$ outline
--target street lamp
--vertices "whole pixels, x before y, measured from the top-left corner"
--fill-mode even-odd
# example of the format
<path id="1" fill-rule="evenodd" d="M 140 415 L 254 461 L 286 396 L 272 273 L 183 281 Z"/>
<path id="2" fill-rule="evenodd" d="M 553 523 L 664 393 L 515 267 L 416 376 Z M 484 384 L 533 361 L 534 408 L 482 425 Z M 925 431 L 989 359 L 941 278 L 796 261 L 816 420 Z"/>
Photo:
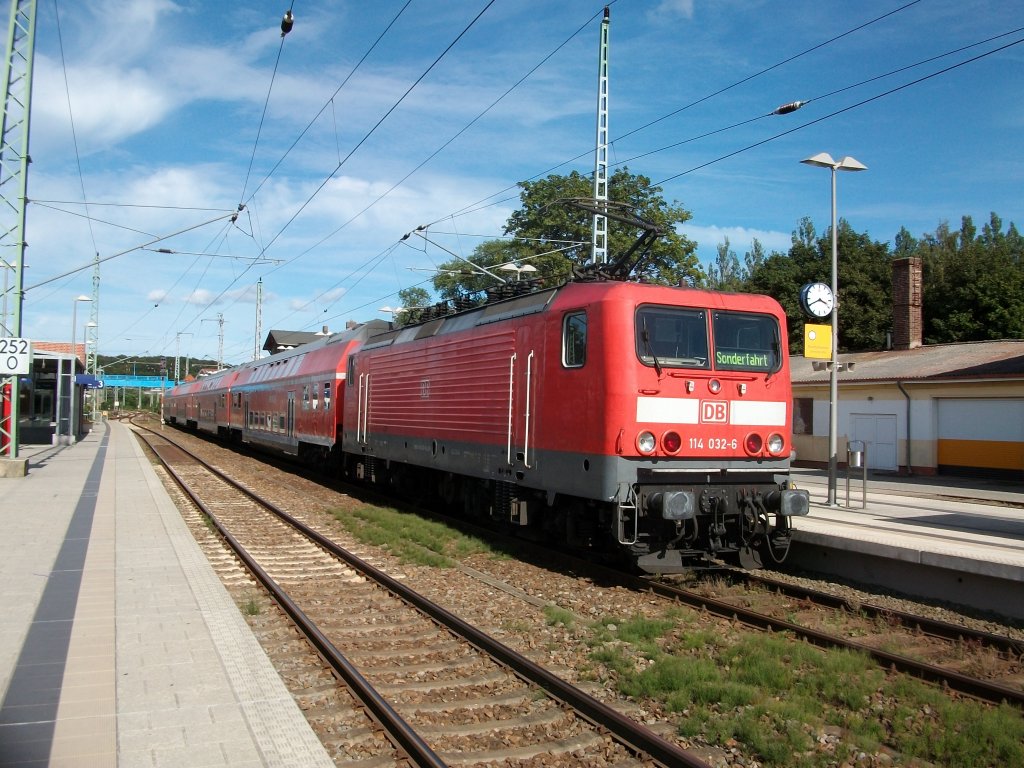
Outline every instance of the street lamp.
<path id="1" fill-rule="evenodd" d="M 836 507 L 837 473 L 838 454 L 837 443 L 838 421 L 838 314 L 840 305 L 837 280 L 838 265 L 836 200 L 836 171 L 867 171 L 867 167 L 852 157 L 847 156 L 838 161 L 834 160 L 830 154 L 824 152 L 805 159 L 801 163 L 830 169 L 831 173 L 831 289 L 834 299 L 834 307 L 831 318 L 832 342 L 830 368 L 829 423 L 829 452 L 827 505 Z"/>
<path id="2" fill-rule="evenodd" d="M 91 297 L 80 295 L 73 300 L 73 314 L 71 344 L 71 351 L 72 355 L 69 388 L 69 427 L 68 431 L 69 439 L 69 444 L 74 444 L 77 431 L 75 427 L 75 404 L 76 398 L 75 385 L 75 374 L 77 357 L 76 342 L 77 306 L 78 302 L 91 301 Z M 58 432 L 59 430 L 59 420 L 58 422 Z"/>

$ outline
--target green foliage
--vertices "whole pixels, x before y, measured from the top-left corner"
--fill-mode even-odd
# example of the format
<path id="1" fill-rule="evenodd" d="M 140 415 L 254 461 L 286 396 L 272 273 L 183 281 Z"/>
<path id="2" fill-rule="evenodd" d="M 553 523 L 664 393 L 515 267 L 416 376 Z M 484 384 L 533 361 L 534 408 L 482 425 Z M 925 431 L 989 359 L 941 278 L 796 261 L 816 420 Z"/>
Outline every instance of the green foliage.
<path id="1" fill-rule="evenodd" d="M 725 634 L 663 621 L 636 618 L 621 624 L 606 618 L 593 627 L 599 642 L 590 658 L 614 677 L 620 692 L 640 702 L 655 701 L 667 711 L 679 713 L 678 726 L 683 735 L 719 745 L 735 738 L 766 765 L 817 768 L 852 763 L 860 751 L 875 752 L 883 745 L 901 754 L 907 764 L 970 765 L 1024 765 L 1024 722 L 1011 706 L 991 708 L 977 702 L 955 699 L 940 689 L 902 675 L 890 677 L 864 654 L 846 651 L 826 651 L 785 636 L 756 633 Z M 829 727 L 841 729 L 842 739 L 835 749 L 821 749 L 819 738 Z"/>
<path id="2" fill-rule="evenodd" d="M 963 217 L 959 232 L 952 232 L 947 223 L 940 224 L 935 233 L 923 236 L 908 254 L 922 256 L 924 268 L 924 288 L 923 293 L 925 342 L 931 344 L 1013 338 L 1024 338 L 1024 241 L 1012 222 L 1005 233 L 1000 218 L 994 212 L 979 234 L 970 216 Z"/>
<path id="3" fill-rule="evenodd" d="M 592 181 L 587 177 L 574 171 L 567 176 L 553 174 L 541 180 L 521 182 L 520 208 L 511 215 L 504 230 L 514 238 L 510 241 L 490 241 L 478 247 L 470 260 L 481 267 L 492 268 L 506 263 L 529 264 L 538 269 L 533 274 L 547 285 L 557 285 L 569 278 L 573 266 L 582 266 L 590 260 L 592 235 L 592 214 L 566 203 L 567 198 L 592 198 Z M 631 204 L 638 216 L 661 226 L 667 233 L 652 245 L 649 258 L 635 277 L 651 282 L 673 285 L 699 284 L 703 276 L 696 255 L 696 245 L 675 230 L 692 216 L 676 202 L 669 204 L 661 195 L 661 187 L 652 186 L 648 178 L 630 173 L 627 168 L 620 168 L 609 177 L 608 192 L 610 200 Z M 469 294 L 477 297 L 483 289 L 498 284 L 495 279 L 457 259 L 441 265 L 442 273 L 434 281 L 435 290 L 446 299 Z M 642 234 L 642 230 L 609 220 L 607 244 L 609 262 L 625 254 Z M 500 277 L 511 280 L 505 273 L 497 272 Z"/>
<path id="4" fill-rule="evenodd" d="M 892 323 L 891 276 L 891 258 L 886 244 L 871 240 L 866 234 L 856 233 L 845 220 L 840 220 L 837 229 L 837 244 L 840 305 L 840 350 L 859 351 L 883 349 Z M 799 290 L 806 282 L 819 281 L 829 283 L 831 279 L 832 250 L 830 230 L 818 237 L 811 220 L 804 218 L 793 235 L 792 246 L 787 254 L 775 252 L 759 260 L 751 259 L 751 268 L 745 290 L 774 296 L 782 305 L 788 317 L 790 350 L 795 355 L 803 352 L 803 328 L 806 321 L 798 305 Z"/>
<path id="5" fill-rule="evenodd" d="M 840 349 L 846 351 L 883 350 L 892 324 L 892 260 L 914 256 L 922 257 L 924 343 L 934 344 L 1024 337 L 1024 240 L 1012 222 L 1004 232 L 1002 221 L 994 212 L 979 233 L 970 216 L 962 219 L 960 231 L 953 231 L 943 222 L 934 233 L 915 238 L 903 227 L 895 237 L 893 248 L 854 231 L 844 219 L 839 222 L 837 240 L 840 305 Z M 797 304 L 798 291 L 805 282 L 831 279 L 831 233 L 818 237 L 809 219 L 801 220 L 788 253 L 748 253 L 746 269 L 740 269 L 741 290 L 773 295 L 783 306 L 789 320 L 790 352 L 801 354 L 804 319 Z M 709 283 L 718 288 L 722 282 L 723 249 L 720 245 L 718 263 L 709 270 Z M 734 268 L 737 262 L 725 242 L 726 263 Z"/>
<path id="6" fill-rule="evenodd" d="M 731 249 L 728 236 L 717 247 L 717 255 L 716 262 L 709 267 L 705 283 L 706 287 L 716 290 L 733 291 L 738 291 L 742 289 L 746 273 L 741 270 L 740 263 L 735 251 Z"/>
<path id="7" fill-rule="evenodd" d="M 401 307 L 404 311 L 395 314 L 395 323 L 401 325 L 418 322 L 422 314 L 422 309 L 416 308 L 425 308 L 431 304 L 431 297 L 429 292 L 423 288 L 414 286 L 399 291 L 398 296 Z"/>
<path id="8" fill-rule="evenodd" d="M 563 626 L 570 629 L 575 624 L 575 615 L 570 611 L 552 604 L 544 606 L 543 610 L 546 622 L 550 626 Z"/>

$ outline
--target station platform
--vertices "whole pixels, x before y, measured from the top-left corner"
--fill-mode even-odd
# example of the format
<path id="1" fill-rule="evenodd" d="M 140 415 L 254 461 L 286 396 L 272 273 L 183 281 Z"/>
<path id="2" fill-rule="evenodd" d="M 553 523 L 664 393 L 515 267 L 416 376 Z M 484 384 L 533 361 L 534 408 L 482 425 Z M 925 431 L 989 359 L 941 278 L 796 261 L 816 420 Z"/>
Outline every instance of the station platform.
<path id="1" fill-rule="evenodd" d="M 5 609 L 0 629 L 0 763 L 3 768 L 49 766 L 148 768 L 214 766 L 333 766 L 330 759 L 199 548 L 128 427 L 115 422 L 100 425 L 76 445 L 27 447 L 21 454 L 29 464 L 26 477 L 0 479 L 0 527 L 3 545 L 0 569 Z"/>
<path id="2" fill-rule="evenodd" d="M 883 587 L 895 593 L 941 601 L 958 607 L 1020 620 L 1024 617 L 1024 524 L 1024 483 L 945 477 L 910 477 L 869 473 L 865 484 L 862 470 L 851 470 L 848 496 L 845 470 L 838 474 L 836 506 L 828 505 L 828 474 L 820 470 L 795 469 L 792 474 L 796 485 L 811 492 L 810 515 L 793 519 L 794 542 L 787 565 L 822 573 L 840 574 L 846 578 Z"/>

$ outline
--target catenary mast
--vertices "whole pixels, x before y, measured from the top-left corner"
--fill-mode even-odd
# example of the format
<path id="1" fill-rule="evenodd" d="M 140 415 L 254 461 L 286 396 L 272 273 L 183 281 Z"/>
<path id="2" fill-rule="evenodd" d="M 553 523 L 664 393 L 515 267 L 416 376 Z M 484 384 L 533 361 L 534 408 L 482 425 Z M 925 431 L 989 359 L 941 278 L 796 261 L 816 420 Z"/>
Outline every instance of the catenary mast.
<path id="1" fill-rule="evenodd" d="M 36 0 L 12 0 L 7 38 L 7 56 L 4 63 L 2 124 L 0 131 L 0 253 L 14 253 L 14 262 L 10 265 L 4 257 L 0 262 L 4 275 L 3 313 L 0 317 L 0 337 L 22 337 L 22 319 L 25 236 L 25 212 L 29 155 L 29 132 L 36 19 Z M 0 459 L 18 459 L 19 377 L 14 375 L 0 380 Z M 13 287 L 8 282 L 8 270 L 13 270 Z M 9 310 L 13 319 L 8 323 Z M 13 311 L 7 308 L 13 303 Z"/>
<path id="2" fill-rule="evenodd" d="M 610 15 L 610 8 L 605 6 L 600 35 L 598 94 L 596 142 L 593 196 L 599 210 L 604 209 L 608 199 L 608 58 Z M 596 212 L 593 217 L 591 262 L 597 264 L 607 263 L 607 216 Z"/>

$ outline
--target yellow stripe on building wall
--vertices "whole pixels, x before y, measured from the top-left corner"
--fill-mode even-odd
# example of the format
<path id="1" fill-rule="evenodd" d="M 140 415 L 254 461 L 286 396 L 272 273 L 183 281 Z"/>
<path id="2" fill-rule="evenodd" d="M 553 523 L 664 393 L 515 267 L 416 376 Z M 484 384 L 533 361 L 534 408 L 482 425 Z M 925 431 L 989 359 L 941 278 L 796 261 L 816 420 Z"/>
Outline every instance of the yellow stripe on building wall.
<path id="1" fill-rule="evenodd" d="M 976 467 L 1024 471 L 1024 443 L 1005 441 L 962 440 L 943 439 L 938 441 L 938 465 L 969 467 Z"/>

